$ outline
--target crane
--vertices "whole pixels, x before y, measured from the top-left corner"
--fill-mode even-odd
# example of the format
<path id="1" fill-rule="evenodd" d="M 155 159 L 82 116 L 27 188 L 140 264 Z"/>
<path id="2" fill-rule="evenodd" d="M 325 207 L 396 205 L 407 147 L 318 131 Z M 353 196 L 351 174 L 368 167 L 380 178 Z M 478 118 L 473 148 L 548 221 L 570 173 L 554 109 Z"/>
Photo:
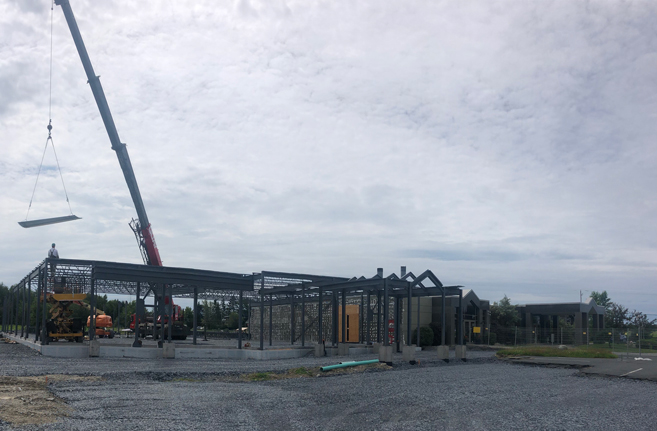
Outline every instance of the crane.
<path id="1" fill-rule="evenodd" d="M 136 235 L 144 261 L 147 265 L 163 266 L 152 230 L 125 144 L 121 142 L 99 78 L 95 73 L 81 35 L 74 15 L 68 0 L 55 0 L 55 4 L 61 7 L 68 25 L 81 60 L 90 86 L 111 143 L 111 148 L 115 151 L 134 204 L 138 217 L 137 221 L 133 219 L 130 225 Z"/>
<path id="2" fill-rule="evenodd" d="M 86 74 L 113 150 L 116 154 L 136 210 L 138 218 L 131 221 L 130 225 L 137 239 L 144 262 L 148 265 L 163 266 L 141 195 L 125 144 L 121 142 L 99 78 L 95 73 L 75 19 L 69 0 L 55 0 L 56 5 L 61 6 Z M 151 289 L 161 306 L 161 310 L 169 310 L 167 314 L 172 317 L 173 324 L 169 324 L 167 319 L 160 319 L 157 324 L 153 322 L 150 328 L 154 336 L 158 326 L 162 332 L 161 336 L 163 340 L 165 327 L 168 326 L 169 337 L 185 339 L 187 335 L 188 330 L 182 321 L 182 317 L 179 312 L 180 307 L 174 304 L 170 294 L 165 295 L 165 288 L 163 284 L 161 293 L 156 292 L 155 286 L 151 285 Z M 171 333 L 175 327 L 175 334 Z"/>

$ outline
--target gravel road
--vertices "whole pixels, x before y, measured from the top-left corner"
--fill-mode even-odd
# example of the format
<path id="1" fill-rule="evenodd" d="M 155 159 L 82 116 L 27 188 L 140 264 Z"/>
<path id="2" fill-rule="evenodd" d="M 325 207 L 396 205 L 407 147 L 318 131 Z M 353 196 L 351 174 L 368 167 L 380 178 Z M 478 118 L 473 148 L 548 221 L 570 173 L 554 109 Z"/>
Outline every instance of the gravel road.
<path id="1" fill-rule="evenodd" d="M 390 371 L 369 370 L 362 373 L 324 377 L 310 377 L 239 383 L 222 381 L 222 376 L 259 371 L 278 371 L 336 363 L 336 358 L 304 358 L 293 360 L 261 362 L 251 361 L 177 360 L 144 361 L 131 359 L 109 360 L 98 358 L 63 360 L 39 356 L 24 346 L 0 344 L 0 375 L 21 376 L 55 374 L 100 375 L 102 381 L 66 380 L 49 384 L 48 390 L 65 401 L 71 409 L 69 415 L 55 424 L 25 427 L 20 429 L 59 430 L 175 428 L 180 429 L 298 430 L 434 430 L 439 429 L 502 430 L 613 429 L 652 430 L 657 428 L 657 383 L 614 378 L 582 377 L 576 370 L 513 365 L 493 359 L 491 352 L 469 352 L 470 361 L 445 364 L 431 359 L 432 355 L 422 352 L 419 365 L 394 366 Z M 9 424 L 0 423 L 0 429 L 12 429 Z"/>

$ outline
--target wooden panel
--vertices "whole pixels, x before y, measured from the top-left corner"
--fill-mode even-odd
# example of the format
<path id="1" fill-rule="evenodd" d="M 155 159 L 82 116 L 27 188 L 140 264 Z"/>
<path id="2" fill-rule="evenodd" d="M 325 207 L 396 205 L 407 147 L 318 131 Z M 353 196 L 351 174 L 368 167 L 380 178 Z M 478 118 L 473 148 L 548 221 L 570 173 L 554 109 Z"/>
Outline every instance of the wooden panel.
<path id="1" fill-rule="evenodd" d="M 359 329 L 360 307 L 356 304 L 349 304 L 346 306 L 347 328 L 346 342 L 351 343 L 359 343 Z M 338 309 L 338 341 L 342 344 L 342 308 L 341 305 Z"/>

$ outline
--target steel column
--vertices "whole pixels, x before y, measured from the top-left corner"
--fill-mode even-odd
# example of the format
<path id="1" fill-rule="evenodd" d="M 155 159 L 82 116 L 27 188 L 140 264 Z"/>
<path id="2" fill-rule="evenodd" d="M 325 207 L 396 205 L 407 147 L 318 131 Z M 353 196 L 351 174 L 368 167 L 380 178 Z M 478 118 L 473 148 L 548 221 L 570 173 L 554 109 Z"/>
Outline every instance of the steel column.
<path id="1" fill-rule="evenodd" d="M 264 302 L 265 298 L 264 293 L 264 270 L 261 274 L 261 280 L 259 294 L 260 292 L 260 319 L 259 317 L 260 323 L 260 344 L 259 349 L 264 351 Z M 270 312 L 271 315 L 271 309 Z"/>
<path id="2" fill-rule="evenodd" d="M 347 343 L 346 332 L 346 289 L 342 289 L 341 295 L 342 311 L 342 316 L 341 320 L 342 324 L 342 328 L 341 335 L 342 343 Z"/>
<path id="3" fill-rule="evenodd" d="M 445 345 L 446 331 L 446 301 L 445 290 L 443 287 L 442 291 L 441 300 L 441 345 Z"/>
<path id="4" fill-rule="evenodd" d="M 385 328 L 384 333 L 384 346 L 389 346 L 389 326 L 388 322 L 389 318 L 389 295 L 387 285 L 387 281 L 385 278 L 383 281 L 383 300 L 384 328 Z"/>
<path id="5" fill-rule="evenodd" d="M 420 340 L 420 309 L 421 301 L 420 303 L 421 298 L 419 295 L 417 298 L 417 333 L 416 338 L 418 348 L 419 347 L 421 347 Z"/>
<path id="6" fill-rule="evenodd" d="M 302 347 L 305 346 L 305 284 L 302 283 L 302 298 L 301 307 L 302 305 L 301 316 L 302 321 L 301 324 L 301 332 L 302 330 L 301 339 L 301 343 Z"/>
<path id="7" fill-rule="evenodd" d="M 21 297 L 22 297 L 21 306 L 21 338 L 25 338 L 25 333 L 26 301 L 26 285 L 24 279 L 22 282 Z"/>
<path id="8" fill-rule="evenodd" d="M 458 341 L 458 345 L 463 345 L 463 316 L 462 295 L 462 291 L 460 288 L 459 293 L 459 299 L 458 320 L 458 326 L 457 333 Z"/>
<path id="9" fill-rule="evenodd" d="M 412 290 L 411 283 L 408 283 L 407 307 L 407 346 L 411 346 L 412 330 L 411 332 L 412 316 L 411 310 L 412 308 Z M 419 330 L 417 337 L 416 335 L 417 346 L 420 346 L 419 341 Z"/>
<path id="10" fill-rule="evenodd" d="M 364 302 L 364 295 L 362 291 L 361 292 L 361 299 L 359 309 L 359 343 L 363 343 L 365 338 L 364 335 L 363 314 L 364 306 L 363 308 Z"/>
<path id="11" fill-rule="evenodd" d="M 381 296 L 381 291 L 377 291 L 377 343 L 381 343 L 381 300 L 382 300 Z"/>
<path id="12" fill-rule="evenodd" d="M 394 305 L 393 304 L 394 309 L 393 313 L 394 325 L 394 339 L 395 349 L 398 353 L 400 350 L 400 335 L 399 331 L 400 327 L 399 323 L 400 317 L 400 300 L 398 296 L 393 297 Z"/>
<path id="13" fill-rule="evenodd" d="M 16 285 L 15 294 L 15 302 L 16 300 L 15 309 L 15 328 L 14 335 L 18 337 L 18 330 L 20 315 L 20 283 Z"/>
<path id="14" fill-rule="evenodd" d="M 295 331 L 295 316 L 294 299 L 294 295 L 293 292 L 290 296 L 290 327 L 291 345 L 294 345 Z"/>
<path id="15" fill-rule="evenodd" d="M 135 332 L 134 337 L 134 341 L 131 347 L 142 347 L 139 339 L 140 331 L 140 323 L 141 319 L 140 308 L 140 284 L 139 280 L 136 284 L 136 298 L 135 315 L 134 330 Z"/>
<path id="16" fill-rule="evenodd" d="M 168 313 L 167 323 L 168 335 L 167 333 L 168 338 L 167 342 L 170 343 L 172 342 L 172 335 L 173 317 L 174 313 L 173 306 L 173 301 L 172 296 L 173 294 L 171 285 L 169 285 L 169 298 L 168 311 L 167 309 Z"/>
<path id="17" fill-rule="evenodd" d="M 318 344 L 321 343 L 323 344 L 324 340 L 323 335 L 323 309 L 322 305 L 323 299 L 323 294 L 321 286 L 319 289 L 318 312 Z"/>
<path id="18" fill-rule="evenodd" d="M 197 334 L 198 312 L 198 288 L 194 287 L 193 311 L 193 345 L 197 345 Z"/>
<path id="19" fill-rule="evenodd" d="M 272 346 L 273 340 L 273 295 L 270 294 L 269 311 L 269 345 Z"/>
<path id="20" fill-rule="evenodd" d="M 158 341 L 158 347 L 162 348 L 164 343 L 165 333 L 164 325 L 165 317 L 165 303 L 164 299 L 166 295 L 166 288 L 165 284 L 162 284 L 161 294 L 161 298 L 159 302 L 160 327 L 160 337 Z"/>
<path id="21" fill-rule="evenodd" d="M 32 280 L 31 278 L 27 280 L 29 281 L 27 292 L 27 315 L 26 330 L 25 339 L 29 339 L 30 326 L 31 320 L 31 292 Z"/>
<path id="22" fill-rule="evenodd" d="M 46 301 L 47 281 L 45 271 L 46 273 L 45 264 L 39 272 L 40 274 L 41 285 L 42 287 L 41 296 L 39 299 L 42 305 L 42 309 L 41 329 L 41 344 L 44 345 L 49 343 L 46 325 L 46 308 L 47 310 Z"/>
<path id="23" fill-rule="evenodd" d="M 242 349 L 242 307 L 243 293 L 240 289 L 238 298 L 239 302 L 238 307 L 238 349 Z"/>
<path id="24" fill-rule="evenodd" d="M 334 347 L 337 346 L 338 340 L 338 293 L 335 289 L 332 292 L 332 344 Z"/>
<path id="25" fill-rule="evenodd" d="M 95 339 L 96 319 L 96 305 L 95 282 L 95 276 L 94 269 L 92 266 L 91 278 L 90 282 L 91 298 L 91 307 L 89 337 L 90 341 Z"/>
<path id="26" fill-rule="evenodd" d="M 371 322 L 372 318 L 371 301 L 371 294 L 369 289 L 367 292 L 367 298 L 366 331 L 367 329 L 366 336 L 366 341 L 367 345 L 371 345 Z"/>

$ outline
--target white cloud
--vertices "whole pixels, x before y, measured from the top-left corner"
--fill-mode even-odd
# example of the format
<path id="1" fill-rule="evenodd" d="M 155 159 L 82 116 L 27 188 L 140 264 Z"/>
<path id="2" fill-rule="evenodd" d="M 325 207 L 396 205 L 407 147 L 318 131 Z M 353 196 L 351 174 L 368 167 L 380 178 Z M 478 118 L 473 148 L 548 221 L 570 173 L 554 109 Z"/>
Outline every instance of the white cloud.
<path id="1" fill-rule="evenodd" d="M 497 300 L 505 293 L 515 301 L 577 299 L 579 289 L 607 290 L 614 301 L 657 314 L 655 201 L 657 48 L 655 4 L 643 1 L 618 3 L 540 2 L 254 2 L 71 2 L 94 66 L 101 79 L 121 137 L 126 143 L 165 264 L 250 273 L 266 269 L 342 275 L 371 275 L 379 265 L 393 272 L 402 264 L 416 271 L 431 267 L 445 283 L 472 286 L 481 297 Z M 38 262 L 54 239 L 70 257 L 137 262 L 141 259 L 127 222 L 135 213 L 60 9 L 54 13 L 53 132 L 74 212 L 83 217 L 83 221 L 27 231 L 15 224 L 24 217 L 43 146 L 48 113 L 49 2 L 0 2 L 0 68 L 0 125 L 3 135 L 0 165 L 2 234 L 0 280 L 13 284 Z M 54 216 L 67 211 L 59 184 L 47 175 L 33 207 L 35 216 Z"/>

